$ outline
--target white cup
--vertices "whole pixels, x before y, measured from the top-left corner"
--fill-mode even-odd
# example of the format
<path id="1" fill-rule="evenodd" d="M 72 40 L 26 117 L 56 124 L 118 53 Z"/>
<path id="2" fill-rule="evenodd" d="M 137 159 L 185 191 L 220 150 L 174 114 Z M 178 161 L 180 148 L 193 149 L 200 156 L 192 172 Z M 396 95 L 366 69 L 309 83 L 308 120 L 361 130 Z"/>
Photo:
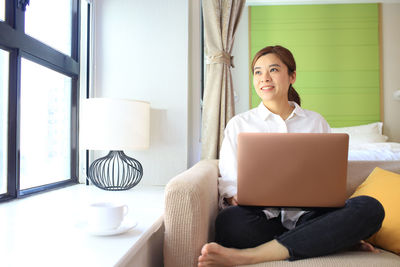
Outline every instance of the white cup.
<path id="1" fill-rule="evenodd" d="M 124 204 L 119 204 L 108 202 L 100 202 L 98 203 L 94 203 L 89 206 L 88 213 L 88 225 L 91 231 L 103 231 L 112 230 L 118 228 L 126 215 L 127 215 L 128 211 L 128 206 Z"/>

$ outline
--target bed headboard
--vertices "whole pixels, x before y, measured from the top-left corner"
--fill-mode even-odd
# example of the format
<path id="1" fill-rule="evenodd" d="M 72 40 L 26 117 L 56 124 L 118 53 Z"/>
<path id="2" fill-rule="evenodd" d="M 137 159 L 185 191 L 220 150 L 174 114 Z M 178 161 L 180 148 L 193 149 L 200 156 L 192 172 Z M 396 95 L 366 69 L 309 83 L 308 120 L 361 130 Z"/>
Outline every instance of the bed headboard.
<path id="1" fill-rule="evenodd" d="M 332 127 L 342 127 L 366 124 L 382 120 L 381 113 L 380 54 L 379 21 L 379 4 L 335 4 L 333 5 L 307 5 L 253 6 L 249 7 L 250 61 L 256 52 L 267 45 L 274 45 L 279 44 L 288 48 L 294 55 L 297 65 L 297 79 L 294 85 L 301 97 L 303 108 L 315 111 L 324 116 Z M 250 107 L 255 107 L 261 102 L 253 87 L 251 77 L 250 82 Z"/>

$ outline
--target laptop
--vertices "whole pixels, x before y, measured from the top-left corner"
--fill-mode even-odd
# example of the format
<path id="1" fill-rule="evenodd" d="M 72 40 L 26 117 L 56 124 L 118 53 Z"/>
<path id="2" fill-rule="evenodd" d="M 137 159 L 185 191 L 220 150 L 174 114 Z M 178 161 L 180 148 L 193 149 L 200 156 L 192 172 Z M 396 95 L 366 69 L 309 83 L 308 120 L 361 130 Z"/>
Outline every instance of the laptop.
<path id="1" fill-rule="evenodd" d="M 238 148 L 237 153 L 238 157 L 237 200 L 239 205 L 274 207 L 297 207 L 301 208 L 322 207 L 343 207 L 347 198 L 346 188 L 349 135 L 341 133 L 239 133 L 238 138 Z"/>

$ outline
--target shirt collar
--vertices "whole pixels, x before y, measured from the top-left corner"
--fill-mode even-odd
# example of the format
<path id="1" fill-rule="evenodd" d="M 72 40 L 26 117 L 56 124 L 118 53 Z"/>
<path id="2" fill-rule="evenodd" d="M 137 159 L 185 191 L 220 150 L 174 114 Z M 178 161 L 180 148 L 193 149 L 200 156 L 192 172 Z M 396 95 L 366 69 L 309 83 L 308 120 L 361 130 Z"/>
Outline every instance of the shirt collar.
<path id="1" fill-rule="evenodd" d="M 306 113 L 305 112 L 297 103 L 293 101 L 289 101 L 291 105 L 294 105 L 295 107 L 293 111 L 293 114 L 295 114 L 299 116 L 306 117 Z"/>
<path id="2" fill-rule="evenodd" d="M 259 115 L 261 119 L 266 120 L 271 114 L 272 116 L 272 112 L 269 110 L 264 106 L 263 102 L 260 102 L 260 103 L 257 108 L 258 115 Z"/>
<path id="3" fill-rule="evenodd" d="M 270 116 L 274 114 L 269 110 L 269 109 L 265 107 L 263 103 L 262 102 L 258 105 L 257 110 L 257 111 L 260 117 L 264 120 L 265 120 Z M 297 103 L 293 101 L 289 101 L 290 105 L 294 106 L 295 107 L 292 113 L 289 117 L 296 115 L 300 116 L 305 117 L 306 115 L 304 111 Z"/>

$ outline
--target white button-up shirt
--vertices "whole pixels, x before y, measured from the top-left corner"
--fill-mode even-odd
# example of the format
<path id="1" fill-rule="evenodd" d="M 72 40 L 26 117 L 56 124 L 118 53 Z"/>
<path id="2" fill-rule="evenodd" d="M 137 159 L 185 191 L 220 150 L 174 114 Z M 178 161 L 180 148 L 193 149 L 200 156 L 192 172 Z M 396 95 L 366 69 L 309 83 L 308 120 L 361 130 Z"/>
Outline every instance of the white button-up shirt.
<path id="1" fill-rule="evenodd" d="M 224 132 L 224 139 L 221 147 L 220 154 L 219 167 L 221 176 L 219 180 L 220 205 L 223 209 L 225 207 L 223 199 L 232 197 L 237 194 L 237 137 L 240 132 L 278 132 L 283 133 L 296 132 L 319 133 L 328 133 L 331 131 L 328 123 L 321 115 L 315 112 L 303 109 L 296 102 L 288 102 L 295 108 L 285 121 L 279 116 L 269 111 L 262 103 L 257 107 L 246 112 L 237 115 L 230 120 L 227 125 Z M 264 211 L 268 219 L 278 217 L 280 213 L 283 226 L 289 229 L 294 229 L 298 218 L 306 212 L 296 208 L 267 208 Z"/>

